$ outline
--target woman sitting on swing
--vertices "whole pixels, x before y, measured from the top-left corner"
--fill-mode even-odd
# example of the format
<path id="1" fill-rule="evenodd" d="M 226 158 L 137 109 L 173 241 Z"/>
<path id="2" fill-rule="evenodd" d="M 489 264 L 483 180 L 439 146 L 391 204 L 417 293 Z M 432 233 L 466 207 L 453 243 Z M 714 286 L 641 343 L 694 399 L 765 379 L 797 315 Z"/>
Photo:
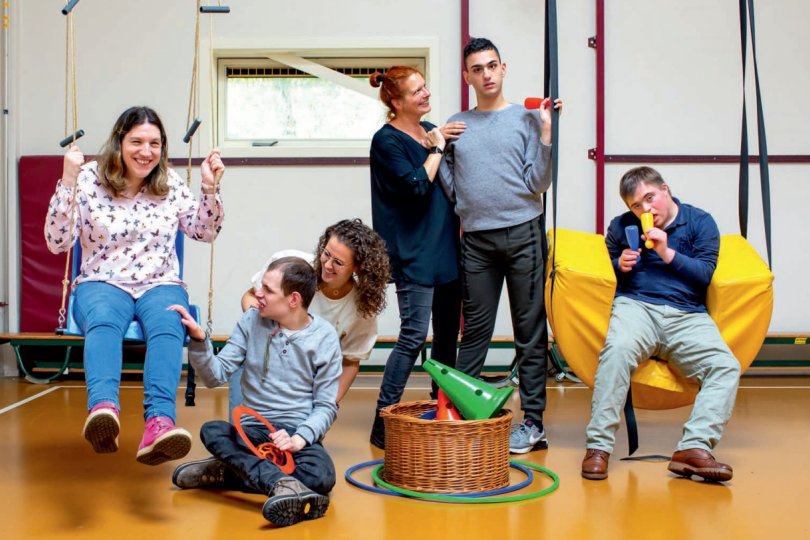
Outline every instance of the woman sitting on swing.
<path id="1" fill-rule="evenodd" d="M 49 251 L 62 254 L 79 238 L 82 249 L 81 273 L 74 281 L 76 320 L 85 332 L 84 362 L 86 373 L 89 413 L 82 433 L 98 454 L 118 451 L 118 444 L 123 335 L 134 317 L 142 324 L 147 348 L 144 369 L 144 409 L 145 429 L 136 460 L 149 466 L 184 457 L 191 448 L 191 434 L 175 425 L 175 399 L 180 377 L 185 332 L 179 313 L 165 309 L 174 303 L 189 307 L 186 286 L 180 279 L 175 243 L 178 230 L 193 239 L 210 243 L 220 230 L 224 215 L 218 186 L 225 169 L 216 148 L 201 163 L 202 193 L 199 202 L 174 170 L 168 167 L 167 135 L 156 111 L 146 107 L 131 107 L 119 117 L 96 162 L 84 163 L 84 156 L 75 145 L 65 156 L 62 177 L 51 200 L 44 230 Z"/>

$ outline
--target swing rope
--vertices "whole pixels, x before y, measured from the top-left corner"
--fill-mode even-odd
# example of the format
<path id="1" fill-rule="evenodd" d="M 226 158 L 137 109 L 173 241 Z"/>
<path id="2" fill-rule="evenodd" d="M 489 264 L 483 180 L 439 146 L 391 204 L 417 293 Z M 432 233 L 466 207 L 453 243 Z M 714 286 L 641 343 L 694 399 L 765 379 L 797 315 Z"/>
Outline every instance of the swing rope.
<path id="1" fill-rule="evenodd" d="M 208 306 L 207 332 L 211 336 L 213 323 L 214 271 L 214 251 L 216 231 L 216 224 L 218 207 L 216 198 L 219 188 L 218 181 L 215 177 L 213 191 L 213 204 L 212 237 L 210 254 L 209 277 Z M 213 17 L 209 16 L 209 34 L 210 86 L 212 142 L 216 141 L 216 122 L 214 98 L 215 74 L 215 69 L 213 51 Z M 221 7 L 221 0 L 219 0 L 219 4 Z"/>
<path id="2" fill-rule="evenodd" d="M 75 146 L 75 142 L 78 123 L 76 80 L 75 45 L 74 36 L 74 14 L 71 10 L 66 16 L 66 55 L 65 88 L 65 139 L 69 133 L 69 111 L 71 102 L 70 98 L 72 93 L 72 116 L 74 137 L 70 143 L 70 147 Z M 73 189 L 70 224 L 68 231 L 68 246 L 64 276 L 62 282 L 63 289 L 58 321 L 59 325 L 56 332 L 60 334 L 63 329 L 66 319 L 66 300 L 68 288 L 70 284 L 69 276 L 71 261 L 71 253 L 74 240 L 75 214 L 77 195 L 79 188 L 78 183 Z M 70 0 L 65 0 L 67 5 Z"/>
<path id="3" fill-rule="evenodd" d="M 188 130 L 197 114 L 197 85 L 198 67 L 199 45 L 200 23 L 200 12 L 201 0 L 197 0 L 194 57 L 192 72 L 187 122 L 186 130 Z M 194 135 L 192 134 L 189 139 L 189 152 L 187 168 L 187 186 L 191 187 L 191 174 L 193 150 L 193 139 Z"/>
<path id="4" fill-rule="evenodd" d="M 198 91 L 200 35 L 200 26 L 201 0 L 197 0 L 195 38 L 195 50 L 187 122 L 187 131 L 191 128 L 192 122 L 197 116 L 197 103 L 199 98 Z M 216 225 L 218 214 L 218 208 L 216 196 L 219 191 L 219 181 L 215 179 L 213 190 L 213 207 L 209 272 L 208 309 L 208 315 L 206 327 L 208 334 L 212 333 L 213 320 L 214 278 L 214 268 Z M 216 122 L 214 96 L 215 84 L 215 70 L 213 50 L 213 20 L 209 16 L 209 44 L 211 107 L 211 129 L 212 141 L 216 141 Z M 187 185 L 191 185 L 191 171 L 193 151 L 193 141 L 194 133 L 189 136 L 189 156 L 187 168 Z M 222 6 L 221 0 L 217 3 Z"/>

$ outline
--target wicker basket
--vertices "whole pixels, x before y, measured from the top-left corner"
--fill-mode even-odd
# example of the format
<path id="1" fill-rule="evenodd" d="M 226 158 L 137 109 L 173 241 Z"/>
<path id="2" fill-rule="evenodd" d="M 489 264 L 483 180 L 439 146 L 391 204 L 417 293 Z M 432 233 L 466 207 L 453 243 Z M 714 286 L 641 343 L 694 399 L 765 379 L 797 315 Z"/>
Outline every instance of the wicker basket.
<path id="1" fill-rule="evenodd" d="M 386 444 L 383 480 L 399 487 L 415 491 L 433 493 L 470 493 L 502 488 L 509 485 L 509 440 L 512 412 L 505 408 L 499 416 L 487 420 L 455 421 L 421 420 L 418 416 L 437 408 L 436 401 L 417 401 L 389 406 L 380 411 L 386 430 L 385 440 Z"/>

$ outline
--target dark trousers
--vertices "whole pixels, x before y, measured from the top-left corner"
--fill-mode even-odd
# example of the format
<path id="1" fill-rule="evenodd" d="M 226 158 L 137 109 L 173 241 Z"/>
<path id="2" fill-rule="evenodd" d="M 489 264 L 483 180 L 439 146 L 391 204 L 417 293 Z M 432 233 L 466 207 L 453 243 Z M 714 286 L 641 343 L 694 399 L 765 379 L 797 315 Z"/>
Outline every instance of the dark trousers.
<path id="1" fill-rule="evenodd" d="M 270 495 L 277 481 L 286 476 L 277 465 L 269 460 L 258 458 L 246 445 L 234 426 L 224 421 L 210 421 L 202 426 L 200 434 L 203 444 L 210 453 L 227 467 L 225 478 L 226 486 L 230 489 L 254 492 Z M 335 467 L 331 458 L 320 443 L 314 443 L 293 454 L 295 469 L 291 476 L 313 491 L 323 495 L 329 493 L 336 483 Z M 263 443 L 270 442 L 269 431 L 263 426 L 243 426 L 245 433 L 256 447 Z M 277 430 L 284 429 L 292 436 L 295 432 L 294 428 L 282 426 L 274 426 Z"/>
<path id="2" fill-rule="evenodd" d="M 531 221 L 507 228 L 484 231 L 465 232 L 462 238 L 462 285 L 464 326 L 458 358 L 458 370 L 476 377 L 482 372 L 492 337 L 502 288 L 505 279 L 510 304 L 518 369 L 521 404 L 525 419 L 541 423 L 546 405 L 547 348 L 548 340 L 544 299 L 546 244 L 544 218 L 542 214 Z"/>
<path id="3" fill-rule="evenodd" d="M 416 361 L 425 345 L 432 313 L 433 337 L 430 358 L 450 367 L 455 367 L 458 337 L 461 313 L 461 293 L 459 279 L 451 282 L 434 286 L 426 286 L 404 281 L 397 281 L 396 288 L 401 324 L 398 340 L 387 361 L 377 405 L 378 410 L 390 405 L 399 403 L 409 377 Z M 437 388 L 433 382 L 432 398 L 436 397 Z"/>

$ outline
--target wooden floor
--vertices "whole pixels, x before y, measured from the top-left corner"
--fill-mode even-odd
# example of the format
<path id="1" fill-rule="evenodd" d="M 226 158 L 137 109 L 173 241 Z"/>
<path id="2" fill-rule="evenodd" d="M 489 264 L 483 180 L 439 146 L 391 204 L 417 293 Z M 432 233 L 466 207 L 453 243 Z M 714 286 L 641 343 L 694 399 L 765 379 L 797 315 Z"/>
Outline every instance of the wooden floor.
<path id="1" fill-rule="evenodd" d="M 232 492 L 176 489 L 170 481 L 176 462 L 150 468 L 134 461 L 142 430 L 142 388 L 133 382 L 121 389 L 122 417 L 121 451 L 112 455 L 96 455 L 80 433 L 86 413 L 86 393 L 81 381 L 38 386 L 16 379 L 0 379 L 0 536 L 3 540 L 65 538 L 117 540 L 255 538 L 346 539 L 372 538 L 401 539 L 659 539 L 789 539 L 810 537 L 808 478 L 804 463 L 810 464 L 810 378 L 804 377 L 744 377 L 734 413 L 715 456 L 733 466 L 736 476 L 726 484 L 710 484 L 678 478 L 666 471 L 666 463 L 618 461 L 627 451 L 623 427 L 607 481 L 586 481 L 578 471 L 584 451 L 584 431 L 590 412 L 590 390 L 578 385 L 551 383 L 546 421 L 550 450 L 528 454 L 526 459 L 554 470 L 562 478 L 559 490 L 543 498 L 521 503 L 489 505 L 450 505 L 409 500 L 365 492 L 346 483 L 342 474 L 352 465 L 384 455 L 367 443 L 380 377 L 361 375 L 340 407 L 340 417 L 324 442 L 337 467 L 339 480 L 331 495 L 331 507 L 324 518 L 275 531 L 260 515 L 265 497 Z M 670 454 L 689 412 L 688 408 L 672 411 L 637 411 L 641 432 L 641 454 Z M 227 390 L 199 388 L 196 408 L 178 407 L 178 423 L 196 435 L 204 421 L 227 416 Z M 414 375 L 403 401 L 427 399 L 428 378 Z M 206 449 L 196 440 L 189 459 L 207 458 Z M 531 490 L 551 484 L 548 479 L 538 478 Z M 356 477 L 368 482 L 371 472 L 367 469 Z M 519 410 L 516 396 L 509 406 Z"/>

